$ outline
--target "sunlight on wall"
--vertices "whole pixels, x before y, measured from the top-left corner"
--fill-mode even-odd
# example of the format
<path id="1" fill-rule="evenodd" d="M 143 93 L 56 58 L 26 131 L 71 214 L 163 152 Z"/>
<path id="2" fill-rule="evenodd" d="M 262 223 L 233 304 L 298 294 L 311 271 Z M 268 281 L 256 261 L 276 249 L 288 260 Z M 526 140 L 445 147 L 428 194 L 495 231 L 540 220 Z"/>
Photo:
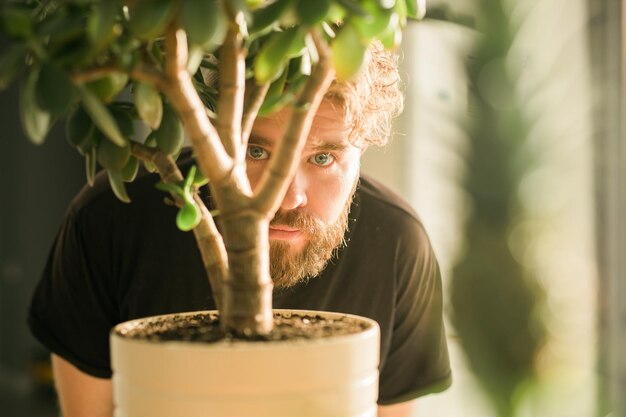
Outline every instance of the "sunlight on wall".
<path id="1" fill-rule="evenodd" d="M 520 30 L 509 65 L 519 65 L 522 75 L 519 84 L 519 94 L 525 104 L 533 126 L 528 142 L 529 147 L 538 157 L 538 162 L 525 178 L 519 190 L 519 198 L 528 210 L 529 218 L 511 234 L 510 243 L 519 261 L 531 267 L 548 293 L 545 313 L 550 335 L 540 361 L 541 385 L 528 397 L 520 416 L 587 417 L 594 415 L 595 389 L 595 372 L 596 276 L 594 250 L 591 127 L 592 104 L 587 50 L 585 1 L 581 0 L 522 0 L 514 2 L 513 21 L 519 24 Z M 443 22 L 425 21 L 408 28 L 405 37 L 402 69 L 407 93 L 406 111 L 396 126 L 397 134 L 392 144 L 383 151 L 366 153 L 362 168 L 389 185 L 410 201 L 423 219 L 441 263 L 445 284 L 459 245 L 459 228 L 463 220 L 463 201 L 456 184 L 464 171 L 460 150 L 466 139 L 454 119 L 467 108 L 467 93 L 462 66 L 475 35 L 470 29 Z M 454 329 L 448 326 L 454 382 L 453 387 L 444 393 L 420 399 L 416 415 L 446 417 L 482 417 L 491 415 L 473 377 L 465 367 L 463 355 L 455 341 Z"/>

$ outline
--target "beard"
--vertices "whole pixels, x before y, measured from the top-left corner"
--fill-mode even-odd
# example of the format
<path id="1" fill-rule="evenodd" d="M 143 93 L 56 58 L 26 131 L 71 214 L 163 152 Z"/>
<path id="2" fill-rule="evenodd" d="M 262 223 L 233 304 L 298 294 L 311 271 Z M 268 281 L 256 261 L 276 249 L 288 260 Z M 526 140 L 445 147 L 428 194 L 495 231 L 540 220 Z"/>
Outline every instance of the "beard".
<path id="1" fill-rule="evenodd" d="M 346 243 L 344 238 L 348 227 L 348 221 L 350 209 L 358 181 L 358 176 L 346 203 L 337 220 L 331 224 L 327 224 L 312 216 L 297 210 L 287 211 L 278 211 L 270 224 L 279 224 L 297 228 L 306 234 L 309 239 L 302 250 L 294 249 L 289 243 L 282 241 L 270 241 L 270 272 L 275 288 L 287 288 L 318 275 Z"/>

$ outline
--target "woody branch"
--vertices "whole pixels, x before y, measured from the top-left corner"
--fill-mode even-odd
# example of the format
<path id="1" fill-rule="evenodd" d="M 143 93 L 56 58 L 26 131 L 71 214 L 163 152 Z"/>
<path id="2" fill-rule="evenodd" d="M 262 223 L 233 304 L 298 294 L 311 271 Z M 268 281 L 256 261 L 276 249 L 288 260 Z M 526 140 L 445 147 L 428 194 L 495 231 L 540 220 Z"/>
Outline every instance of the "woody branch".
<path id="1" fill-rule="evenodd" d="M 213 183 L 219 183 L 230 176 L 234 165 L 233 159 L 229 156 L 221 142 L 218 132 L 207 117 L 206 110 L 193 85 L 192 79 L 186 69 L 188 54 L 186 33 L 174 24 L 168 27 L 165 36 L 165 49 L 166 53 L 165 72 L 167 80 L 163 90 L 180 117 L 191 140 L 200 169 Z"/>
<path id="2" fill-rule="evenodd" d="M 234 16 L 229 24 L 229 28 L 224 42 L 220 50 L 219 70 L 220 76 L 220 92 L 218 106 L 217 129 L 227 152 L 237 163 L 243 160 L 243 151 L 241 145 L 241 127 L 245 77 L 245 69 L 244 54 L 242 46 L 242 37 Z"/>

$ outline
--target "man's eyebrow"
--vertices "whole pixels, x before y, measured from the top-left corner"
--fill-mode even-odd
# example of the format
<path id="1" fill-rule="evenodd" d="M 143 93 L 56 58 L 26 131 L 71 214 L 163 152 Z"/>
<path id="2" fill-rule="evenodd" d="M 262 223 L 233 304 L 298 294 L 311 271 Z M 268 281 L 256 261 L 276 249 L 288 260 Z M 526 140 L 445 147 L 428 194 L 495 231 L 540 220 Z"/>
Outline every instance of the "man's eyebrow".
<path id="1" fill-rule="evenodd" d="M 273 141 L 271 141 L 265 137 L 253 134 L 251 134 L 249 138 L 248 144 L 255 145 L 266 147 L 269 147 L 273 145 Z"/>
<path id="2" fill-rule="evenodd" d="M 322 151 L 320 152 L 329 151 L 344 151 L 349 145 L 349 143 L 345 141 L 339 142 L 324 142 L 314 143 L 311 149 L 315 151 Z"/>
<path id="3" fill-rule="evenodd" d="M 313 144 L 310 149 L 316 152 L 329 152 L 336 151 L 338 152 L 343 151 L 350 145 L 346 141 L 334 142 L 324 142 L 320 141 Z M 274 142 L 264 137 L 259 135 L 251 134 L 249 140 L 249 144 L 259 146 L 266 147 L 270 147 L 274 146 Z"/>

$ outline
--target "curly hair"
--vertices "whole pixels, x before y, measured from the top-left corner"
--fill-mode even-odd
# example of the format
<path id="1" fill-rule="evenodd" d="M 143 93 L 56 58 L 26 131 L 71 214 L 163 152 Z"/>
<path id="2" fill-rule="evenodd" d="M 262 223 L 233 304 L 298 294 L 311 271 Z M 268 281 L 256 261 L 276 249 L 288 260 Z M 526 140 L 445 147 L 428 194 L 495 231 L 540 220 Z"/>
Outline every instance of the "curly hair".
<path id="1" fill-rule="evenodd" d="M 338 100 L 346 112 L 348 127 L 350 131 L 350 141 L 355 142 L 361 142 L 366 145 L 384 146 L 387 142 L 392 133 L 392 119 L 402 112 L 404 100 L 398 68 L 398 57 L 393 53 L 387 50 L 378 42 L 373 42 L 368 49 L 363 67 L 356 77 L 345 82 L 334 81 L 326 94 L 327 98 Z"/>
<path id="2" fill-rule="evenodd" d="M 361 70 L 353 79 L 340 82 L 335 79 L 324 96 L 334 101 L 345 111 L 347 126 L 351 142 L 366 145 L 385 146 L 392 133 L 392 119 L 402 112 L 404 100 L 398 68 L 398 56 L 385 49 L 380 42 L 374 41 L 367 50 L 365 61 Z M 201 67 L 201 76 L 205 85 L 219 89 L 219 72 L 214 68 L 207 68 Z M 205 58 L 217 66 L 217 60 L 214 55 L 207 55 Z M 215 106 L 205 102 L 208 107 L 214 110 Z"/>

